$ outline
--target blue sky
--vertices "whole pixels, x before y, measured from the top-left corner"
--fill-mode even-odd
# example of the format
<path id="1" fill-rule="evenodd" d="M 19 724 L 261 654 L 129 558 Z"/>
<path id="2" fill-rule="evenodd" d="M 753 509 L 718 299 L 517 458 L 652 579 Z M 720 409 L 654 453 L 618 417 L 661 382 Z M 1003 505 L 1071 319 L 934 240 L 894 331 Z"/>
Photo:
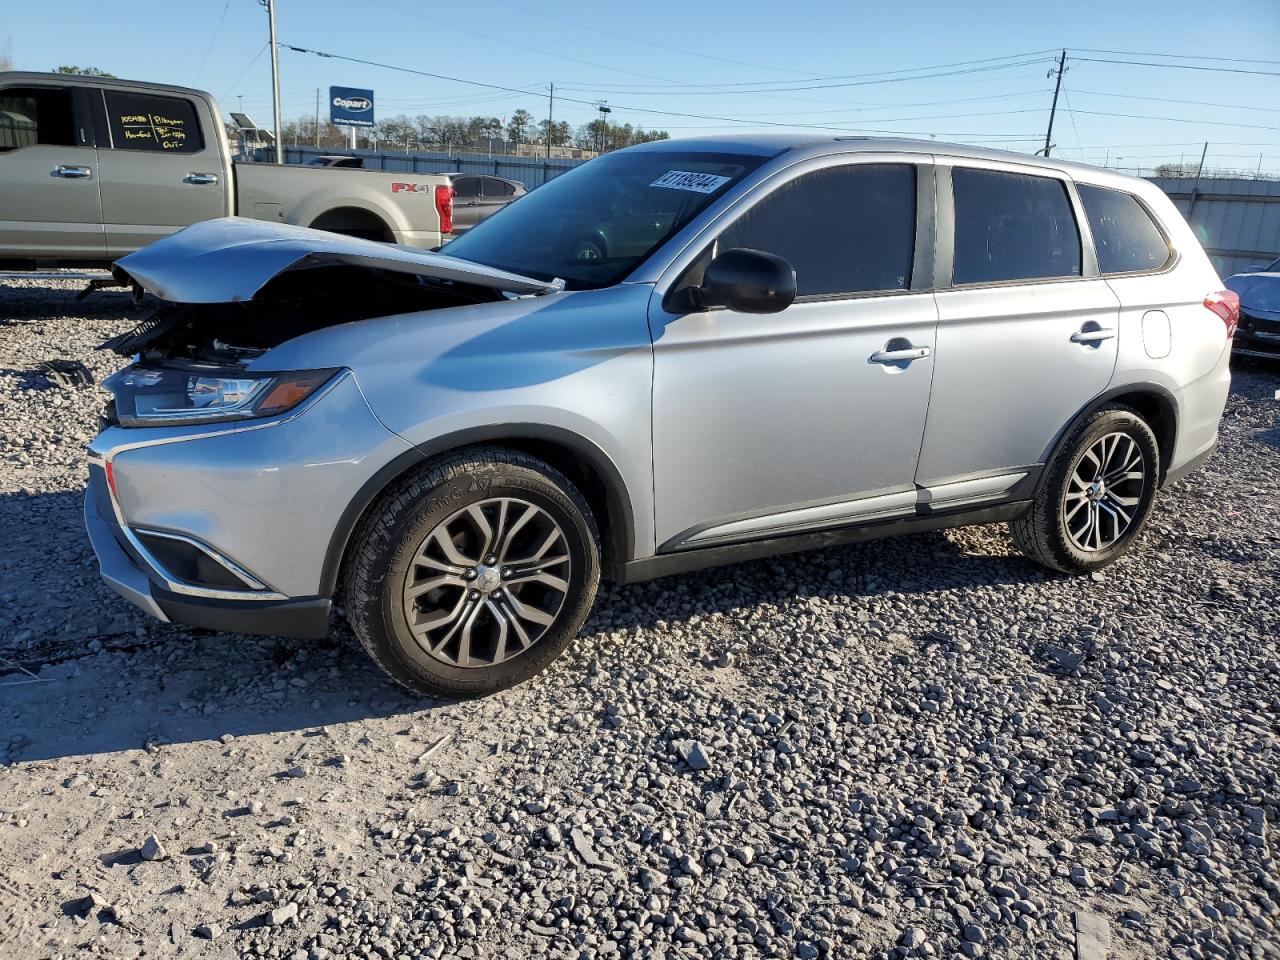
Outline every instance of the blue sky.
<path id="1" fill-rule="evenodd" d="M 1244 0 L 1213 6 L 1183 0 L 990 3 L 953 0 L 866 4 L 822 0 L 608 3 L 579 0 L 480 0 L 442 5 L 419 0 L 277 0 L 281 43 L 530 91 L 512 93 L 281 50 L 283 110 L 286 119 L 313 113 L 316 89 L 335 84 L 375 89 L 379 118 L 401 113 L 508 115 L 519 107 L 545 118 L 547 83 L 557 84 L 556 118 L 579 124 L 594 116 L 591 101 L 606 99 L 616 121 L 666 129 L 674 136 L 795 124 L 855 133 L 893 132 L 1026 150 L 1041 146 L 1052 93 L 1049 58 L 1065 45 L 1070 59 L 1054 135 L 1056 156 L 1146 168 L 1162 161 L 1197 160 L 1201 142 L 1210 141 L 1208 165 L 1280 172 L 1280 1 Z M 242 108 L 266 127 L 271 119 L 266 14 L 256 1 L 74 0 L 37 4 L 10 1 L 0 28 L 18 69 L 46 70 L 63 63 L 96 66 L 121 76 L 195 86 L 213 91 L 225 110 Z M 1255 72 L 1229 73 L 1093 62 L 1099 59 L 1147 61 Z"/>

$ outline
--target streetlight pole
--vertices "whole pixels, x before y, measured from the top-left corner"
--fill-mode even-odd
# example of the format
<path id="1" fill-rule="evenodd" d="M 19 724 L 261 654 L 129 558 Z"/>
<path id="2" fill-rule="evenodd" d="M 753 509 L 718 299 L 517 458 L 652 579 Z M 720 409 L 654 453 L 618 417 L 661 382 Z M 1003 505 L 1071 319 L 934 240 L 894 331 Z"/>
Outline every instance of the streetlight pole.
<path id="1" fill-rule="evenodd" d="M 274 0 L 258 0 L 266 9 L 268 14 L 272 72 L 273 103 L 275 154 L 277 165 L 284 162 L 283 146 L 280 138 L 281 120 L 280 89 L 278 53 Z"/>
<path id="2" fill-rule="evenodd" d="M 554 83 L 550 82 L 547 126 L 546 139 L 546 158 L 549 160 L 551 156 L 551 149 L 554 127 L 553 115 L 554 97 Z"/>
<path id="3" fill-rule="evenodd" d="M 611 113 L 611 108 L 607 105 L 607 101 L 598 101 L 596 105 L 600 115 L 600 127 L 598 131 L 598 154 L 603 154 L 606 142 L 607 120 L 605 119 L 607 114 Z"/>

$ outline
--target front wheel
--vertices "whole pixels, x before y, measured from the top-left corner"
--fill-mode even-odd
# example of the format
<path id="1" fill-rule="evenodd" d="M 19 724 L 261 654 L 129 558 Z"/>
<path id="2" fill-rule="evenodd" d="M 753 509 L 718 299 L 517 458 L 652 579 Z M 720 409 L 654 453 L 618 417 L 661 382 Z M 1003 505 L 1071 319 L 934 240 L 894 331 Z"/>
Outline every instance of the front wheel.
<path id="1" fill-rule="evenodd" d="M 392 678 L 417 693 L 463 695 L 489 694 L 529 679 L 556 659 L 576 636 L 594 601 L 600 570 L 599 537 L 588 505 L 571 482 L 547 463 L 517 451 L 488 446 L 427 465 L 400 482 L 375 509 L 357 535 L 344 580 L 349 621 L 368 653 Z"/>
<path id="2" fill-rule="evenodd" d="M 1112 404 L 1089 415 L 1071 431 L 1047 467 L 1047 475 L 1027 514 L 1009 524 L 1016 545 L 1027 557 L 1048 568 L 1071 573 L 1089 572 L 1107 566 L 1124 554 L 1145 526 L 1155 497 L 1160 468 L 1158 443 L 1150 427 L 1133 409 Z"/>

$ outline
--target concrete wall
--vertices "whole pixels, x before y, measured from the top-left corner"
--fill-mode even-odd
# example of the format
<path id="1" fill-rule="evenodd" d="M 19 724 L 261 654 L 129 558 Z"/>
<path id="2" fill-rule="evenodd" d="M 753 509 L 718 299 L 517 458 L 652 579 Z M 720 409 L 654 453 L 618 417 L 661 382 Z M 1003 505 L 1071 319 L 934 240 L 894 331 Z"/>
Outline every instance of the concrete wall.
<path id="1" fill-rule="evenodd" d="M 1221 275 L 1225 277 L 1253 264 L 1265 263 L 1280 257 L 1280 181 L 1245 179 L 1202 179 L 1197 183 L 1192 179 L 1150 178 L 1168 194 L 1193 227 Z"/>

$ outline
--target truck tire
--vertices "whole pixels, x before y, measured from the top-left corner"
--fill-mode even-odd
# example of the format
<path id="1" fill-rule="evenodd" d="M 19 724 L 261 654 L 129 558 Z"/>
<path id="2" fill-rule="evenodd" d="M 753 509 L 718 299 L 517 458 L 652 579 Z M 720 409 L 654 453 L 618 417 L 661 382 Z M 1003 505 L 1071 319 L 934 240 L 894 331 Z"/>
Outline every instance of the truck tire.
<path id="1" fill-rule="evenodd" d="M 1152 429 L 1135 410 L 1113 403 L 1093 412 L 1071 429 L 1048 465 L 1046 475 L 1027 513 L 1010 524 L 1013 540 L 1023 554 L 1039 564 L 1061 572 L 1082 573 L 1102 569 L 1123 555 L 1142 531 L 1152 507 L 1160 474 L 1160 452 Z"/>
<path id="2" fill-rule="evenodd" d="M 397 682 L 418 694 L 460 696 L 487 694 L 518 684 L 542 671 L 561 654 L 577 634 L 593 604 L 600 576 L 600 543 L 596 524 L 584 497 L 564 475 L 535 457 L 500 446 L 474 447 L 428 463 L 397 482 L 374 507 L 357 532 L 343 577 L 350 625 L 373 660 Z"/>

